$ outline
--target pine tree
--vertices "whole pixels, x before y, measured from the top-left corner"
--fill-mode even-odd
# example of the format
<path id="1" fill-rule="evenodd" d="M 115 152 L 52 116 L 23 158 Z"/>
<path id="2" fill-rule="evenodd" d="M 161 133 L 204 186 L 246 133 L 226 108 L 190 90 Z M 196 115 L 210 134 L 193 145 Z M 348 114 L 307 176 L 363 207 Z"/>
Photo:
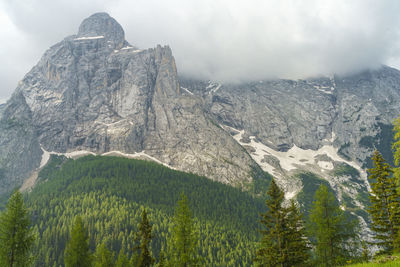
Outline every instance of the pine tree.
<path id="1" fill-rule="evenodd" d="M 304 266 L 308 264 L 310 260 L 310 245 L 308 240 L 306 236 L 306 231 L 302 217 L 299 208 L 295 204 L 295 203 L 292 199 L 289 207 L 287 210 L 287 228 L 288 228 L 286 240 L 286 250 L 288 253 L 288 262 L 287 266 Z"/>
<path id="2" fill-rule="evenodd" d="M 264 225 L 265 229 L 261 231 L 262 237 L 260 246 L 256 253 L 255 261 L 261 266 L 284 266 L 284 264 L 287 260 L 287 252 L 285 248 L 285 242 L 284 237 L 286 229 L 284 218 L 287 215 L 282 206 L 284 198 L 284 193 L 277 185 L 274 180 L 272 180 L 268 190 L 266 204 L 268 209 L 266 213 L 262 215 L 261 223 Z"/>
<path id="3" fill-rule="evenodd" d="M 97 247 L 94 257 L 94 267 L 114 267 L 114 257 L 113 253 L 109 250 L 108 249 L 104 243 L 101 244 L 101 245 Z"/>
<path id="4" fill-rule="evenodd" d="M 316 263 L 323 266 L 336 266 L 344 263 L 353 256 L 351 252 L 355 244 L 356 234 L 356 221 L 347 218 L 336 202 L 334 194 L 329 192 L 327 187 L 322 184 L 315 194 L 315 199 L 310 214 L 310 233 L 314 240 Z"/>
<path id="5" fill-rule="evenodd" d="M 371 229 L 373 230 L 375 234 L 376 244 L 382 248 L 382 252 L 391 253 L 395 247 L 398 247 L 397 242 L 398 231 L 400 224 L 400 196 L 397 190 L 396 181 L 392 174 L 393 172 L 388 163 L 386 163 L 381 154 L 376 150 L 372 158 L 374 167 L 368 170 L 370 174 L 369 179 L 371 179 L 371 193 L 369 197 L 372 205 L 369 207 L 368 211 L 372 219 Z"/>
<path id="6" fill-rule="evenodd" d="M 194 224 L 192 220 L 188 202 L 186 195 L 182 193 L 174 214 L 173 222 L 172 235 L 168 249 L 170 256 L 168 264 L 172 266 L 182 267 L 193 266 L 197 265 L 199 260 L 197 254 L 197 238 L 195 233 Z"/>
<path id="7" fill-rule="evenodd" d="M 22 266 L 29 266 L 33 260 L 30 256 L 30 251 L 35 239 L 32 231 L 30 228 L 30 220 L 27 208 L 24 203 L 22 195 L 19 191 L 15 191 L 9 199 L 5 210 L 0 215 L 0 265 L 3 266 L 17 267 Z"/>
<path id="8" fill-rule="evenodd" d="M 309 251 L 308 242 L 305 236 L 304 224 L 300 213 L 293 201 L 288 209 L 283 206 L 284 198 L 284 193 L 277 185 L 273 179 L 268 190 L 266 204 L 268 209 L 266 213 L 262 215 L 261 223 L 263 224 L 265 229 L 261 231 L 262 235 L 262 239 L 256 254 L 255 262 L 261 266 L 301 266 L 306 264 L 309 259 Z"/>
<path id="9" fill-rule="evenodd" d="M 139 225 L 140 247 L 139 245 L 140 253 L 140 254 L 138 258 L 138 262 L 137 266 L 142 267 L 147 267 L 152 265 L 155 261 L 155 260 L 151 255 L 150 249 L 149 249 L 152 236 L 151 231 L 152 233 L 152 227 L 148 219 L 146 210 L 143 210 L 142 214 L 142 218 L 140 223 Z"/>
<path id="10" fill-rule="evenodd" d="M 92 262 L 92 255 L 90 252 L 87 231 L 84 226 L 82 220 L 80 216 L 77 216 L 71 232 L 71 236 L 70 240 L 67 245 L 64 254 L 64 263 L 66 267 L 86 267 L 91 266 Z"/>
<path id="11" fill-rule="evenodd" d="M 394 170 L 395 176 L 397 180 L 397 183 L 399 186 L 400 182 L 400 166 L 399 168 L 400 162 L 400 115 L 394 122 L 394 139 L 395 141 L 392 146 L 395 166 L 397 166 Z"/>

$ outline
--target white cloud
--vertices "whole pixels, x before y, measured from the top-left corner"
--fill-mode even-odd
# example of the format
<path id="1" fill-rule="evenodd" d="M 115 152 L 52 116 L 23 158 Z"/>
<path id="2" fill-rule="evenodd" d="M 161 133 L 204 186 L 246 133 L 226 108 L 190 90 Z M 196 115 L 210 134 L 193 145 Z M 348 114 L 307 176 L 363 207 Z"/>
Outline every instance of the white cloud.
<path id="1" fill-rule="evenodd" d="M 378 66 L 382 63 L 399 64 L 400 1 L 366 0 L 305 0 L 301 1 L 291 0 L 268 1 L 264 0 L 204 0 L 200 1 L 188 0 L 183 1 L 173 0 L 120 0 L 116 1 L 40 0 L 25 1 L 21 0 L 5 0 L 0 14 L 6 14 L 13 24 L 6 34 L 0 29 L 0 50 L 7 49 L 7 53 L 0 54 L 1 59 L 8 62 L 12 61 L 19 70 L 19 80 L 29 67 L 34 65 L 44 50 L 67 35 L 75 33 L 80 22 L 94 12 L 105 11 L 119 21 L 125 30 L 127 40 L 141 48 L 152 47 L 158 44 L 168 44 L 172 47 L 177 63 L 179 72 L 199 78 L 232 81 L 271 78 L 299 78 L 336 73 L 349 73 Z M 3 69 L 0 78 L 15 77 L 14 70 L 7 71 Z M 10 88 L 0 88 L 0 93 L 9 92 Z M 15 43 L 21 42 L 19 38 L 25 39 L 23 46 Z M 16 84 L 16 79 L 5 83 Z M 21 53 L 20 49 L 30 51 Z"/>

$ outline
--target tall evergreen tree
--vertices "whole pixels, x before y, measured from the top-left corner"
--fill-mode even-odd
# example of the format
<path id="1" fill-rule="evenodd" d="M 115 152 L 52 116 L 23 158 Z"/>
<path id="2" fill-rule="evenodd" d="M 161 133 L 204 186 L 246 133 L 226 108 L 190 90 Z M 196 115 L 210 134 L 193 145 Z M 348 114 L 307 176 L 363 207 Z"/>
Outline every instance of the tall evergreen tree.
<path id="1" fill-rule="evenodd" d="M 397 183 L 399 186 L 400 182 L 400 166 L 399 168 L 400 162 L 400 115 L 394 122 L 394 129 L 393 127 L 394 133 L 394 138 L 395 142 L 393 143 L 392 147 L 394 154 L 394 161 L 396 168 L 394 168 L 395 176 L 397 180 Z"/>
<path id="2" fill-rule="evenodd" d="M 106 247 L 105 243 L 103 243 L 97 247 L 94 256 L 94 267 L 113 267 L 115 266 L 114 261 L 114 256 L 112 252 Z"/>
<path id="3" fill-rule="evenodd" d="M 310 260 L 310 245 L 308 240 L 306 236 L 306 231 L 303 219 L 299 209 L 293 200 L 291 200 L 290 205 L 287 210 L 287 228 L 286 249 L 288 253 L 288 266 L 304 266 L 308 264 Z"/>
<path id="4" fill-rule="evenodd" d="M 140 254 L 138 258 L 138 262 L 137 266 L 142 267 L 147 267 L 152 265 L 155 261 L 155 260 L 151 255 L 150 248 L 150 244 L 152 236 L 152 227 L 148 219 L 146 210 L 143 210 L 142 215 L 141 221 L 139 225 L 140 247 L 139 245 L 140 253 Z"/>
<path id="5" fill-rule="evenodd" d="M 369 207 L 368 211 L 372 219 L 371 229 L 373 230 L 375 234 L 376 244 L 382 248 L 382 252 L 391 253 L 395 247 L 398 247 L 397 242 L 398 231 L 400 226 L 400 196 L 397 190 L 396 181 L 392 174 L 393 172 L 388 163 L 386 163 L 381 154 L 376 150 L 372 158 L 374 167 L 368 170 L 370 174 L 369 178 L 371 179 L 371 193 L 369 197 L 372 205 Z"/>
<path id="6" fill-rule="evenodd" d="M 315 199 L 310 214 L 310 232 L 315 248 L 315 256 L 316 264 L 323 266 L 336 266 L 345 263 L 348 259 L 352 257 L 352 250 L 355 244 L 355 240 L 357 236 L 356 231 L 357 222 L 345 216 L 344 212 L 340 208 L 336 201 L 333 193 L 328 191 L 328 188 L 322 184 L 315 194 Z"/>
<path id="7" fill-rule="evenodd" d="M 184 193 L 182 193 L 174 214 L 173 222 L 172 235 L 168 248 L 169 254 L 169 260 L 168 265 L 173 266 L 181 267 L 194 266 L 198 264 L 199 260 L 197 253 L 197 238 L 189 207 L 188 199 Z"/>
<path id="8" fill-rule="evenodd" d="M 84 226 L 81 217 L 77 216 L 71 232 L 71 237 L 66 247 L 64 254 L 64 263 L 66 267 L 87 267 L 91 266 L 92 262 L 92 255 L 89 248 L 88 236 L 87 231 Z"/>
<path id="9" fill-rule="evenodd" d="M 27 208 L 24 203 L 22 195 L 19 191 L 15 191 L 9 199 L 5 210 L 0 215 L 0 265 L 12 267 L 27 266 L 31 264 L 32 259 L 30 256 L 30 252 L 35 238 L 31 229 L 30 228 L 30 220 Z"/>
<path id="10" fill-rule="evenodd" d="M 261 223 L 264 225 L 265 229 L 261 230 L 262 238 L 260 246 L 256 253 L 255 261 L 261 266 L 284 266 L 284 264 L 287 260 L 287 252 L 285 248 L 285 242 L 284 238 L 286 229 L 284 217 L 287 215 L 282 206 L 284 198 L 284 193 L 277 185 L 274 180 L 272 180 L 268 190 L 266 204 L 268 209 L 266 213 L 262 215 Z"/>
<path id="11" fill-rule="evenodd" d="M 273 179 L 268 190 L 266 204 L 268 209 L 266 213 L 262 215 L 261 223 L 265 226 L 262 232 L 262 239 L 256 254 L 255 262 L 261 266 L 301 266 L 306 264 L 309 259 L 309 249 L 306 237 L 303 223 L 300 212 L 293 201 L 288 209 L 283 206 L 284 197 L 284 193 L 277 185 Z"/>

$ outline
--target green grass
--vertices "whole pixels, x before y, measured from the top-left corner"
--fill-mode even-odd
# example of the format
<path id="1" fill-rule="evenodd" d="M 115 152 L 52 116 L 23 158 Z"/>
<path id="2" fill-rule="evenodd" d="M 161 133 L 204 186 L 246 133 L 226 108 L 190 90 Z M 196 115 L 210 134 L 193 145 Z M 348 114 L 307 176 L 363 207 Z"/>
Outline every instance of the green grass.
<path id="1" fill-rule="evenodd" d="M 400 266 L 400 254 L 395 254 L 397 255 L 390 256 L 384 255 L 377 258 L 368 263 L 362 263 L 347 265 L 345 266 L 352 267 L 375 267 L 380 266 L 391 267 Z"/>

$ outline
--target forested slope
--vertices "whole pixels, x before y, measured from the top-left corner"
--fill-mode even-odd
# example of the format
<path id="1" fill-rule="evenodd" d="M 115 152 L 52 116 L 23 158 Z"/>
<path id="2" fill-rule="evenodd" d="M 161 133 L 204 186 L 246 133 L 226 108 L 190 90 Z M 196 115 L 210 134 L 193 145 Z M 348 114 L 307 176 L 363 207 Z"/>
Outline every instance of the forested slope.
<path id="1" fill-rule="evenodd" d="M 150 216 L 150 220 L 153 225 L 154 237 L 152 244 L 153 253 L 157 256 L 161 248 L 166 246 L 174 208 L 181 192 L 187 195 L 197 226 L 200 244 L 199 251 L 206 265 L 220 266 L 235 265 L 247 265 L 252 261 L 256 241 L 258 241 L 259 213 L 266 211 L 264 201 L 238 189 L 195 175 L 172 170 L 152 162 L 115 157 L 89 156 L 74 160 L 53 156 L 50 162 L 40 173 L 38 186 L 27 196 L 27 204 L 33 216 L 34 228 L 38 235 L 36 253 L 37 257 L 36 266 L 57 266 L 63 262 L 63 253 L 75 215 L 80 215 L 87 225 L 92 249 L 104 241 L 118 256 L 120 248 L 129 255 L 136 244 L 135 237 L 142 210 L 146 208 Z"/>

